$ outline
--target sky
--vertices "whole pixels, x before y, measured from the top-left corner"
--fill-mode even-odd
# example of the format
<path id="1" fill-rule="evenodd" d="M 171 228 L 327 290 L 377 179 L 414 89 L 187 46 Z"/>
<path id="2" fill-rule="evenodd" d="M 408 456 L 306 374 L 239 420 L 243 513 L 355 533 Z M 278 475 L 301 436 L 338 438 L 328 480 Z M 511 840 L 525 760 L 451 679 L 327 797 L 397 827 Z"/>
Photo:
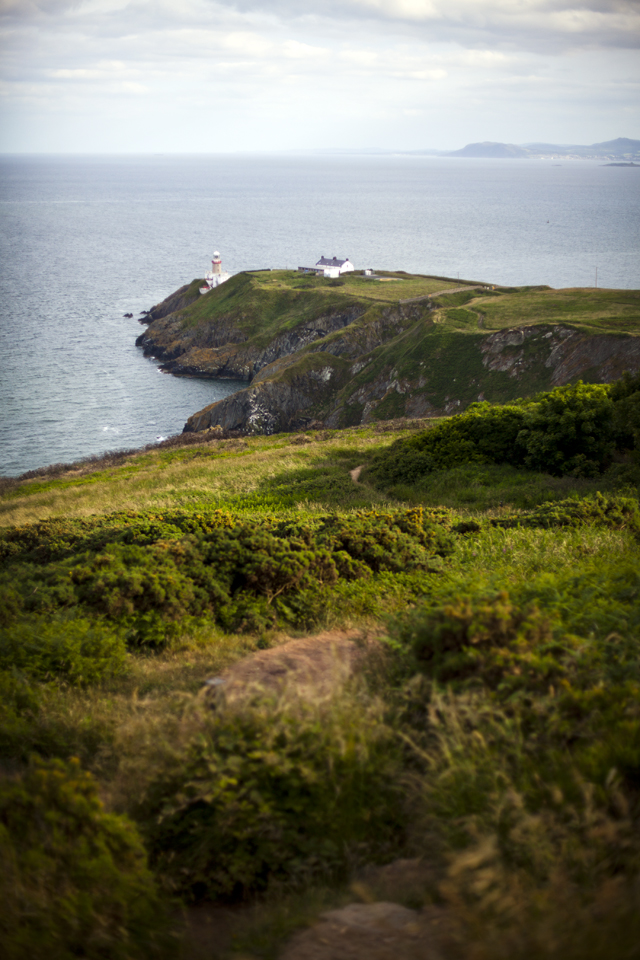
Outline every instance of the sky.
<path id="1" fill-rule="evenodd" d="M 325 0 L 321 3 L 279 0 L 0 0 L 0 151 L 12 153 L 193 153 L 343 150 L 454 150 L 477 140 L 590 144 L 622 136 L 640 139 L 640 0 Z"/>

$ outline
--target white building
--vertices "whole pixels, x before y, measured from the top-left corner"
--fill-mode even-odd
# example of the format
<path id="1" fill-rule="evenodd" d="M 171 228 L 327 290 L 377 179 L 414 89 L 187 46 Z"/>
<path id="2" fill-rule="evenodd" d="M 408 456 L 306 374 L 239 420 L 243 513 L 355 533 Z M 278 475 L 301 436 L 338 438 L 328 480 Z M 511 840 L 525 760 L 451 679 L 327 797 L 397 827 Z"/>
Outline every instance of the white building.
<path id="1" fill-rule="evenodd" d="M 316 264 L 316 268 L 323 268 L 325 276 L 337 276 L 343 273 L 354 271 L 354 266 L 348 258 L 344 259 L 338 259 L 335 255 L 331 258 L 325 258 L 323 255 Z"/>
<path id="2" fill-rule="evenodd" d="M 205 294 L 215 287 L 227 281 L 231 275 L 227 272 L 222 272 L 222 263 L 219 251 L 214 251 L 212 262 L 212 270 L 206 273 L 204 278 L 205 284 L 200 289 L 200 294 Z"/>
<path id="3" fill-rule="evenodd" d="M 337 278 L 340 274 L 355 270 L 354 266 L 348 258 L 344 259 L 335 258 L 326 258 L 322 256 L 314 267 L 299 267 L 298 271 L 304 273 L 314 273 L 321 276 L 332 278 Z"/>

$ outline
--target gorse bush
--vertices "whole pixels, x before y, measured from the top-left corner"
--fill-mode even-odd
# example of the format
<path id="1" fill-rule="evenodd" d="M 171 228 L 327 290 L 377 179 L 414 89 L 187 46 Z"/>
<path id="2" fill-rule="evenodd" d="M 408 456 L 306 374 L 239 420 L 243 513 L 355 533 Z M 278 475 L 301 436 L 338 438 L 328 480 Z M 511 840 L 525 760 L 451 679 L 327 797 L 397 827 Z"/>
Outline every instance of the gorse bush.
<path id="1" fill-rule="evenodd" d="M 620 435 L 624 437 L 632 436 L 636 458 L 640 455 L 640 372 L 634 376 L 626 373 L 621 380 L 612 385 L 611 392 L 611 398 L 614 403 L 614 420 Z"/>
<path id="2" fill-rule="evenodd" d="M 357 697 L 320 703 L 258 701 L 230 709 L 210 719 L 189 750 L 152 784 L 138 816 L 147 838 L 154 866 L 176 890 L 189 897 L 240 897 L 266 888 L 272 881 L 305 882 L 315 878 L 343 877 L 349 864 L 360 858 L 386 858 L 403 833 L 398 776 L 398 751 L 392 733 L 383 721 L 380 706 Z"/>
<path id="3" fill-rule="evenodd" d="M 90 775 L 81 770 L 78 762 L 34 762 L 22 777 L 0 781 L 0 887 L 2 895 L 0 922 L 1 955 L 9 960 L 70 960 L 81 955 L 89 960 L 130 960 L 177 955 L 166 921 L 166 908 L 159 899 L 140 839 L 133 825 L 125 819 L 105 812 L 98 798 L 96 785 Z"/>
<path id="4" fill-rule="evenodd" d="M 327 516 L 303 523 L 268 519 L 252 523 L 218 512 L 208 516 L 183 514 L 164 517 L 120 516 L 106 521 L 40 524 L 5 534 L 4 544 L 6 560 L 2 587 L 9 600 L 5 608 L 6 623 L 24 616 L 42 617 L 60 610 L 81 610 L 123 625 L 130 645 L 159 646 L 172 637 L 172 623 L 184 623 L 185 618 L 211 617 L 227 629 L 261 629 L 279 622 L 306 625 L 321 615 L 323 594 L 340 580 L 356 580 L 387 572 L 437 569 L 441 558 L 452 551 L 452 536 L 445 530 L 446 512 L 416 510 L 387 512 L 362 511 L 347 517 Z"/>
<path id="5" fill-rule="evenodd" d="M 52 619 L 40 617 L 33 620 L 15 623 L 11 628 L 0 629 L 0 670 L 8 671 L 13 670 L 40 681 L 63 680 L 72 684 L 85 685 L 104 681 L 123 674 L 126 664 L 126 646 L 124 636 L 110 625 L 95 620 L 63 618 Z"/>
<path id="6" fill-rule="evenodd" d="M 632 558 L 594 563 L 585 561 L 580 572 L 540 573 L 509 589 L 496 590 L 472 577 L 457 582 L 455 593 L 443 602 L 441 594 L 424 599 L 415 609 L 391 620 L 388 644 L 405 663 L 407 673 L 419 671 L 439 682 L 450 683 L 456 688 L 480 685 L 508 699 L 517 691 L 538 695 L 556 685 L 560 702 L 574 690 L 596 689 L 626 682 L 640 683 L 640 672 L 635 651 L 640 623 L 640 571 Z"/>
<path id="7" fill-rule="evenodd" d="M 614 452 L 633 447 L 633 421 L 637 391 L 635 381 L 627 380 L 628 386 L 588 385 L 581 383 L 559 388 L 526 400 L 502 406 L 485 403 L 471 405 L 466 411 L 416 436 L 399 440 L 375 456 L 365 475 L 381 488 L 388 488 L 394 485 L 419 483 L 420 479 L 436 470 L 446 469 L 470 462 L 507 464 L 560 476 L 590 477 L 602 473 L 611 463 Z"/>
<path id="8" fill-rule="evenodd" d="M 578 527 L 586 525 L 595 525 L 620 530 L 627 529 L 640 536 L 640 511 L 637 500 L 621 497 L 606 497 L 598 493 L 593 499 L 569 500 L 541 505 L 532 511 L 504 517 L 491 518 L 490 522 L 492 526 L 505 528 L 522 527 L 529 527 L 541 529 L 558 527 Z"/>

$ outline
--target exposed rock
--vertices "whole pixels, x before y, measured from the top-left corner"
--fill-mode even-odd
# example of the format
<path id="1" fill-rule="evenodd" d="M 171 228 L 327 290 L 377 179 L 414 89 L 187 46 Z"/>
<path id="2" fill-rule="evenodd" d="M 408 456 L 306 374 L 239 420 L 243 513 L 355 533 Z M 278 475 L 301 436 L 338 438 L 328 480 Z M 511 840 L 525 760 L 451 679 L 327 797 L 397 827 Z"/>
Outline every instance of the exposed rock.
<path id="1" fill-rule="evenodd" d="M 292 362 L 290 358 L 272 372 L 273 379 L 259 380 L 247 388 L 207 407 L 190 417 L 185 426 L 185 432 L 196 432 L 218 424 L 225 430 L 240 429 L 247 433 L 271 434 L 284 431 L 306 429 L 316 418 L 312 410 L 345 382 L 347 378 L 346 363 L 336 358 L 315 354 L 309 357 L 304 368 L 287 377 L 287 364 Z M 274 373 L 281 375 L 275 380 Z"/>
<path id="2" fill-rule="evenodd" d="M 434 928 L 434 910 L 418 912 L 395 903 L 382 901 L 373 903 L 353 903 L 341 909 L 326 912 L 315 926 L 294 935 L 280 956 L 280 960 L 441 960 Z"/>
<path id="3" fill-rule="evenodd" d="M 637 371 L 640 367 L 640 337 L 616 337 L 608 335 L 590 336 L 578 335 L 569 339 L 564 339 L 555 347 L 545 365 L 552 368 L 552 385 L 556 386 L 570 382 L 590 372 L 596 381 L 609 383 L 621 377 L 625 370 Z"/>
<path id="4" fill-rule="evenodd" d="M 247 657 L 230 667 L 217 678 L 209 678 L 203 691 L 204 697 L 217 703 L 229 703 L 248 698 L 258 692 L 278 692 L 286 687 L 289 693 L 305 697 L 329 695 L 347 680 L 356 664 L 369 652 L 375 648 L 375 639 L 357 630 L 342 631 L 334 630 L 301 639 L 291 640 Z"/>
<path id="5" fill-rule="evenodd" d="M 328 314 L 273 338 L 266 347 L 247 336 L 232 318 L 222 318 L 204 329 L 184 327 L 179 314 L 164 315 L 150 326 L 135 342 L 142 347 L 145 353 L 165 361 L 163 368 L 170 373 L 252 381 L 261 370 L 281 358 L 288 357 L 312 343 L 350 324 L 363 312 L 362 308 L 355 308 L 351 311 Z"/>
<path id="6" fill-rule="evenodd" d="M 600 382 L 611 382 L 620 377 L 626 369 L 635 370 L 640 369 L 640 338 L 624 335 L 614 336 L 606 334 L 589 335 L 572 328 L 561 325 L 541 325 L 499 331 L 488 336 L 481 347 L 484 366 L 489 370 L 507 372 L 516 379 L 541 362 L 550 372 L 550 386 L 560 386 L 590 374 L 592 378 Z M 538 350 L 524 350 L 527 341 L 533 345 L 537 341 Z"/>

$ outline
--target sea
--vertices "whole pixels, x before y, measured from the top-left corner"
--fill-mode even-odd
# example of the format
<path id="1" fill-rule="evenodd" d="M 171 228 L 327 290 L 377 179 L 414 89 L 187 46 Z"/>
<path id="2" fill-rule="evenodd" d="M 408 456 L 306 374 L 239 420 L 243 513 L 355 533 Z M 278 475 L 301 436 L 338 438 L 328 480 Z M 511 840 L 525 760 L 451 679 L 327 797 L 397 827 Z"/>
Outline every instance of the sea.
<path id="1" fill-rule="evenodd" d="M 140 447 L 181 432 L 188 415 L 246 385 L 238 381 L 170 377 L 136 347 L 141 314 L 180 286 L 205 273 L 217 248 L 229 273 L 258 268 L 291 268 L 315 263 L 321 255 L 347 257 L 359 268 L 393 269 L 508 285 L 547 284 L 554 287 L 595 286 L 609 288 L 640 288 L 640 170 L 589 161 L 467 159 L 403 155 L 327 155 L 2 156 L 0 160 L 0 474 L 11 477 L 52 463 L 67 463 L 109 451 Z"/>

